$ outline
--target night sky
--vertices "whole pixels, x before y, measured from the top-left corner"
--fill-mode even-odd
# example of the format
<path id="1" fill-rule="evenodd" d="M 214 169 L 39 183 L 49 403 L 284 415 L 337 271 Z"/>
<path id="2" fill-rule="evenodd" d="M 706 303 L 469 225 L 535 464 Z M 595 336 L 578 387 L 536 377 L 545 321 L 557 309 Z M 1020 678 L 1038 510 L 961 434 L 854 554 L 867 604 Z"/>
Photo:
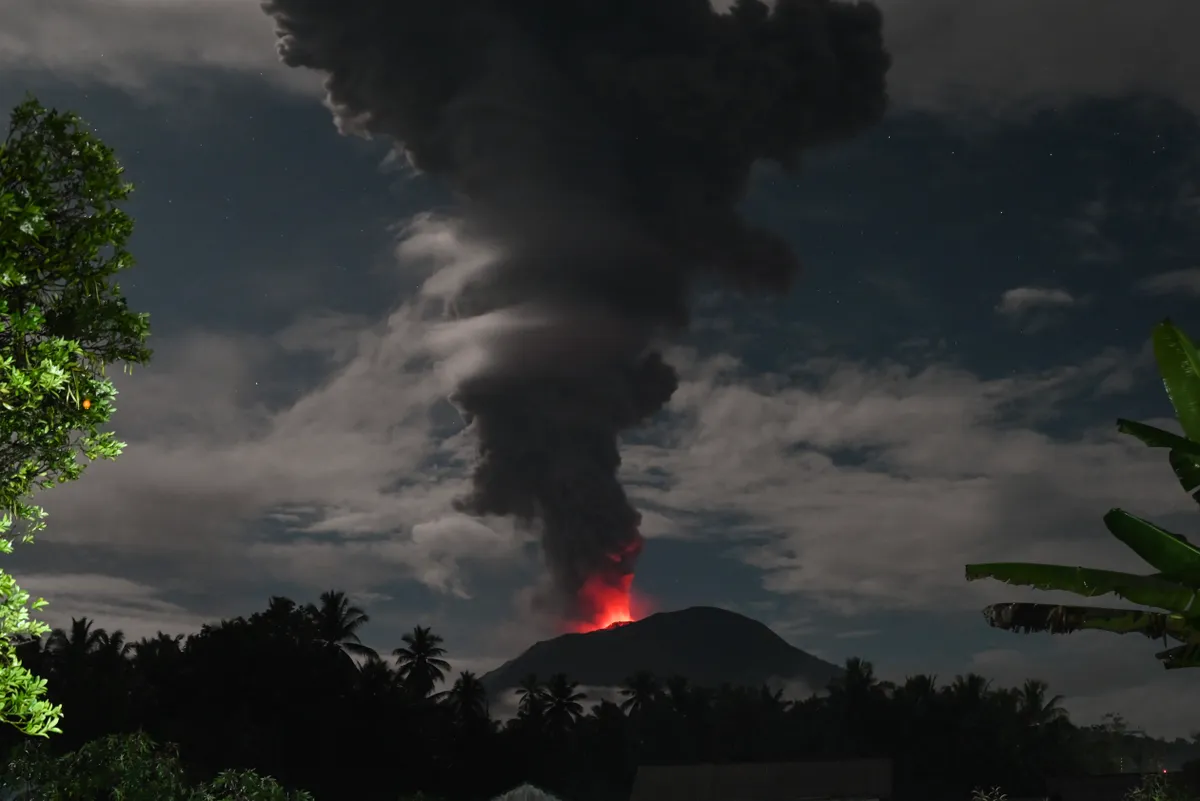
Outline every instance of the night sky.
<path id="1" fill-rule="evenodd" d="M 1116 416 L 1161 422 L 1171 413 L 1147 345 L 1152 325 L 1167 316 L 1200 337 L 1200 11 L 1193 0 L 882 0 L 893 104 L 884 122 L 854 140 L 811 154 L 798 175 L 757 168 L 744 214 L 787 237 L 805 268 L 788 297 L 765 299 L 701 287 L 692 333 L 671 344 L 682 381 L 666 412 L 624 439 L 622 477 L 642 517 L 647 544 L 634 581 L 644 612 L 713 604 L 759 618 L 796 646 L 834 662 L 862 655 L 886 678 L 980 672 L 1002 686 L 1038 676 L 1064 695 L 1077 723 L 1114 711 L 1157 735 L 1187 735 L 1200 692 L 1190 671 L 1165 673 L 1153 657 L 1158 643 L 1117 635 L 1023 636 L 988 629 L 978 609 L 993 600 L 1064 600 L 1068 597 L 963 580 L 963 564 L 978 561 L 1041 561 L 1140 571 L 1144 567 L 1105 532 L 1100 517 L 1114 505 L 1195 536 L 1195 512 L 1162 458 L 1115 434 Z M 427 240 L 396 248 L 406 220 L 453 202 L 444 185 L 398 171 L 385 143 L 338 135 L 316 76 L 278 64 L 271 22 L 252 0 L 11 0 L 0 5 L 0 105 L 11 109 L 30 90 L 45 104 L 79 112 L 116 151 L 134 184 L 135 266 L 121 281 L 132 308 L 151 313 L 153 363 L 119 378 L 114 427 L 129 444 L 125 455 L 40 498 L 51 512 L 46 532 L 11 558 L 22 587 L 51 601 L 45 616 L 54 626 L 83 615 L 134 638 L 260 610 L 272 594 L 307 602 L 327 588 L 344 589 L 372 615 L 364 640 L 387 654 L 416 623 L 442 633 L 456 668 L 487 670 L 554 632 L 528 609 L 542 570 L 535 537 L 499 520 L 476 521 L 452 510 L 467 481 L 474 444 L 447 398 L 445 371 L 429 350 L 431 327 L 410 300 L 452 243 Z"/>

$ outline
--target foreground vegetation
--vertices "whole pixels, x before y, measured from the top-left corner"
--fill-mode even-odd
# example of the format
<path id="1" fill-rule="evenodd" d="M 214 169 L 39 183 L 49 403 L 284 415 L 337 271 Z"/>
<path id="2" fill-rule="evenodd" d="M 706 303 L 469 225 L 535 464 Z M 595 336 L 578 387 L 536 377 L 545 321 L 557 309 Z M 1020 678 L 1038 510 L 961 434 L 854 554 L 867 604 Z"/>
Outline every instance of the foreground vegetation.
<path id="1" fill-rule="evenodd" d="M 617 700 L 594 705 L 565 675 L 529 680 L 519 691 L 519 715 L 500 724 L 491 714 L 482 685 L 470 672 L 451 677 L 440 637 L 425 628 L 414 629 L 392 655 L 377 656 L 358 641 L 368 617 L 335 591 L 306 606 L 275 597 L 263 612 L 214 624 L 189 637 L 163 634 L 134 643 L 85 619 L 19 648 L 25 666 L 48 681 L 50 698 L 66 710 L 59 735 L 43 741 L 7 729 L 2 745 L 22 761 L 70 753 L 112 734 L 143 732 L 156 742 L 178 744 L 180 780 L 198 785 L 227 770 L 251 770 L 316 798 L 392 801 L 418 791 L 449 800 L 489 798 L 527 781 L 574 801 L 627 798 L 637 764 L 887 756 L 896 760 L 897 799 L 966 799 L 974 788 L 999 786 L 1013 798 L 1037 794 L 1046 775 L 1155 768 L 1198 752 L 1192 742 L 1165 743 L 1128 732 L 1118 717 L 1096 727 L 1074 726 L 1042 683 L 1031 680 L 1018 689 L 995 689 L 980 675 L 961 676 L 942 686 L 931 676 L 914 676 L 896 687 L 876 679 L 869 663 L 853 659 L 826 696 L 792 702 L 767 689 L 693 688 L 681 679 L 630 676 Z"/>
<path id="2" fill-rule="evenodd" d="M 7 134 L 0 144 L 0 554 L 10 554 L 17 536 L 27 545 L 44 525 L 45 511 L 30 500 L 34 492 L 79 479 L 90 460 L 117 458 L 124 446 L 111 431 L 102 430 L 112 416 L 115 390 L 105 371 L 113 363 L 144 364 L 150 359 L 148 316 L 130 311 L 114 278 L 134 263 L 125 245 L 132 231 L 132 219 L 119 207 L 132 191 L 113 152 L 74 115 L 46 109 L 30 98 L 13 110 Z M 12 650 L 18 638 L 45 634 L 48 628 L 32 616 L 46 603 L 21 590 L 12 576 L 0 570 L 0 720 L 32 735 L 54 734 L 61 710 L 45 702 L 43 685 L 23 668 Z"/>

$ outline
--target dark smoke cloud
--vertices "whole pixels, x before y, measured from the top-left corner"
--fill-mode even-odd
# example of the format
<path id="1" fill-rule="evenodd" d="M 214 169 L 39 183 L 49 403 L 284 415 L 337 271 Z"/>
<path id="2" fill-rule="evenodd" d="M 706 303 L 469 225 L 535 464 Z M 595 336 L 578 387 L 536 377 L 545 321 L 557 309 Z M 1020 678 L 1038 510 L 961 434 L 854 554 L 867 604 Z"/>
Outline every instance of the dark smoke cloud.
<path id="1" fill-rule="evenodd" d="M 889 65 L 876 6 L 821 0 L 739 1 L 729 15 L 715 13 L 707 0 L 266 0 L 263 9 L 277 20 L 283 62 L 326 72 L 328 100 L 342 132 L 391 137 L 417 170 L 443 177 L 460 195 L 465 236 L 494 245 L 499 257 L 467 283 L 452 306 L 458 319 L 494 315 L 507 322 L 483 326 L 487 359 L 478 371 L 462 381 L 455 399 L 478 435 L 480 457 L 464 511 L 512 516 L 540 525 L 558 613 L 572 620 L 592 615 L 583 584 L 618 586 L 640 552 L 639 519 L 617 479 L 619 434 L 661 409 L 677 387 L 676 373 L 653 348 L 655 340 L 687 324 L 689 290 L 699 276 L 718 275 L 736 288 L 785 292 L 799 263 L 781 238 L 746 224 L 735 212 L 755 160 L 767 159 L 793 169 L 805 148 L 849 137 L 880 120 L 886 104 L 885 75 Z"/>

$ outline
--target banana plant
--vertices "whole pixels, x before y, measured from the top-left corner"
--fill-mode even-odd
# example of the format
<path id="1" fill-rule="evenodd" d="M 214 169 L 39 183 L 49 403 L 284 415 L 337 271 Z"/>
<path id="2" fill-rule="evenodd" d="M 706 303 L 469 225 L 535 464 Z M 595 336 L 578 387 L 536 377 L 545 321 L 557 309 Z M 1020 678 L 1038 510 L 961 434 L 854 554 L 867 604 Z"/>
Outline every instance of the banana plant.
<path id="1" fill-rule="evenodd" d="M 1156 572 L 1136 574 L 1068 566 L 1030 563 L 995 563 L 966 565 L 967 581 L 988 578 L 1035 589 L 1066 591 L 1086 598 L 1110 594 L 1149 609 L 1116 608 L 1028 603 L 1000 603 L 984 608 L 984 616 L 992 627 L 1019 632 L 1069 633 L 1080 630 L 1097 630 L 1120 634 L 1135 633 L 1173 645 L 1155 655 L 1167 669 L 1200 667 L 1200 550 L 1185 538 L 1120 509 L 1112 509 L 1103 517 L 1106 529 L 1147 563 Z M 1168 449 L 1168 462 L 1184 491 L 1200 504 L 1200 354 L 1187 336 L 1167 319 L 1154 328 L 1152 338 L 1154 353 L 1163 382 L 1183 432 L 1182 436 L 1142 423 L 1121 419 L 1116 422 L 1119 432 L 1133 436 L 1151 448 Z"/>

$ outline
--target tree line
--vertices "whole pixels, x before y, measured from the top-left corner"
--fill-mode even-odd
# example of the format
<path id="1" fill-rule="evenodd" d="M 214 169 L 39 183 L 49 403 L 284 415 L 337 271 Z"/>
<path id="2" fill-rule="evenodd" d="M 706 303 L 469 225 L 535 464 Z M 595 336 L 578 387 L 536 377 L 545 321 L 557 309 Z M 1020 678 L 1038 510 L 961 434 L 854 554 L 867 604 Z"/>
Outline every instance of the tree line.
<path id="1" fill-rule="evenodd" d="M 1104 726 L 1075 726 L 1044 683 L 1033 679 L 1016 688 L 997 688 L 973 673 L 940 684 L 934 676 L 917 675 L 897 684 L 880 681 L 868 661 L 849 659 L 843 675 L 822 694 L 795 701 L 765 687 L 693 687 L 682 677 L 629 676 L 615 699 L 593 701 L 567 676 L 528 677 L 517 690 L 517 715 L 497 721 L 480 678 L 468 671 L 452 675 L 443 638 L 419 625 L 389 655 L 380 655 L 360 641 L 368 616 L 340 591 L 328 591 L 310 605 L 275 596 L 263 611 L 214 623 L 189 636 L 163 634 L 133 642 L 86 619 L 17 646 L 23 666 L 47 681 L 49 699 L 65 709 L 60 734 L 46 740 L 3 730 L 9 754 L 67 754 L 109 735 L 143 733 L 157 743 L 174 743 L 189 778 L 204 782 L 224 770 L 251 770 L 318 799 L 393 800 L 418 793 L 449 801 L 491 798 L 526 781 L 574 801 L 627 799 L 637 765 L 776 761 L 882 756 L 895 760 L 896 799 L 964 799 L 976 787 L 1001 787 L 1012 797 L 1039 794 L 1048 775 L 1158 768 L 1172 745 L 1129 733 L 1117 717 Z"/>

